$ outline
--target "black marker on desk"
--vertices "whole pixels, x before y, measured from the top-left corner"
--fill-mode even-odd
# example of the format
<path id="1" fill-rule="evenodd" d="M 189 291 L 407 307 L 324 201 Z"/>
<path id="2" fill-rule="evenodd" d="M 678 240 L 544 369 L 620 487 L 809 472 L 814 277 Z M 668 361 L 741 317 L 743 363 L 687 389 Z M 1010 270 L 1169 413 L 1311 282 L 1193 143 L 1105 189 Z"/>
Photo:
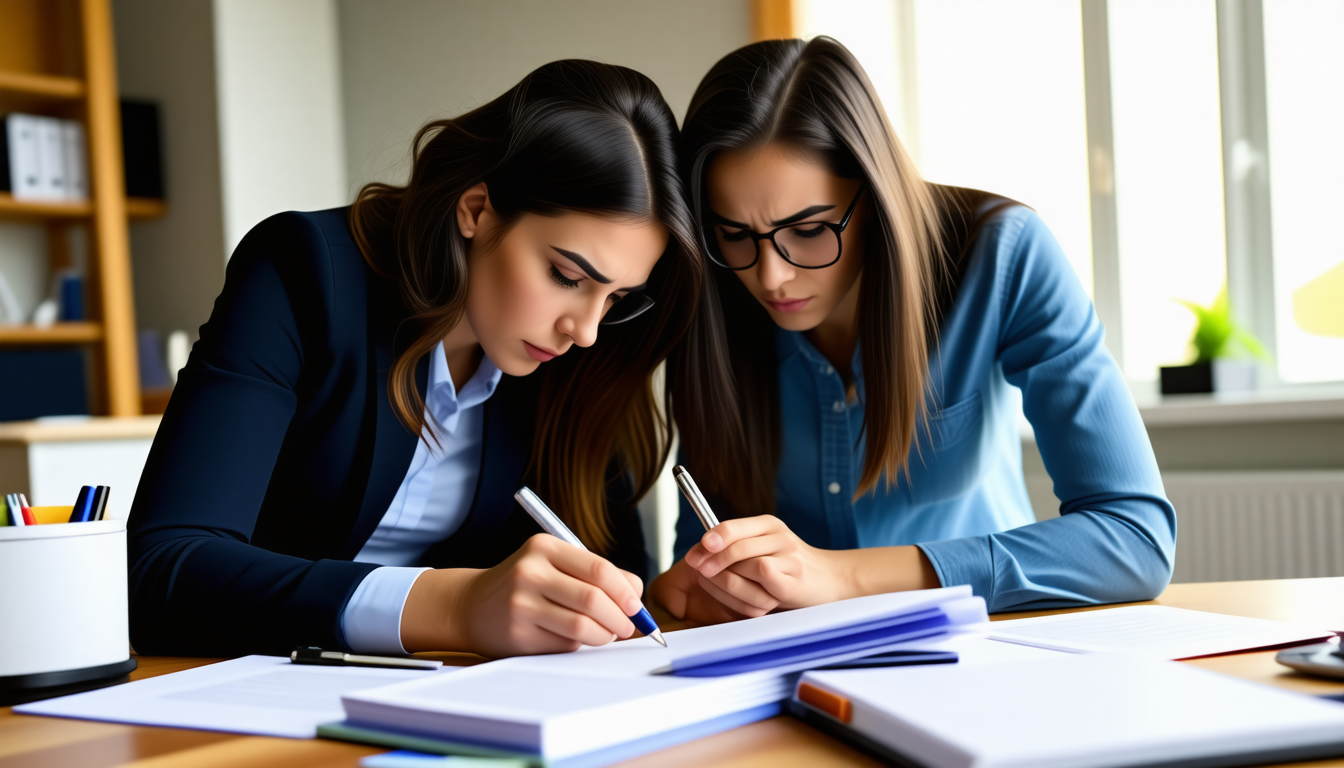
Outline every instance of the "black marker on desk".
<path id="1" fill-rule="evenodd" d="M 426 670 L 436 670 L 442 668 L 442 661 L 352 654 L 336 651 L 326 651 L 317 647 L 299 647 L 292 652 L 290 658 L 293 663 L 318 665 L 384 667 L 388 668 Z"/>
<path id="2" fill-rule="evenodd" d="M 580 549 L 588 551 L 581 540 L 573 534 L 545 503 L 530 489 L 524 486 L 515 493 L 515 499 L 545 532 Z M 641 605 L 639 612 L 629 617 L 639 631 L 645 635 L 651 637 L 662 646 L 667 647 L 667 643 L 656 623 L 647 609 Z"/>

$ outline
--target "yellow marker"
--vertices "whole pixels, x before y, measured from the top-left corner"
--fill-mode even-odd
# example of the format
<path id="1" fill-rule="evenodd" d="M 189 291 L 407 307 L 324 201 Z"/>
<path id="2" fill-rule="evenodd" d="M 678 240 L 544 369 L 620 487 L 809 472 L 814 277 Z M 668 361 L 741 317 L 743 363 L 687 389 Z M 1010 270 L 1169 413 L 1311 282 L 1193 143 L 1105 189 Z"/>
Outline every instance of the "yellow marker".
<path id="1" fill-rule="evenodd" d="M 38 506 L 34 507 L 29 507 L 37 524 L 45 524 L 64 523 L 68 522 L 73 510 L 73 506 Z"/>

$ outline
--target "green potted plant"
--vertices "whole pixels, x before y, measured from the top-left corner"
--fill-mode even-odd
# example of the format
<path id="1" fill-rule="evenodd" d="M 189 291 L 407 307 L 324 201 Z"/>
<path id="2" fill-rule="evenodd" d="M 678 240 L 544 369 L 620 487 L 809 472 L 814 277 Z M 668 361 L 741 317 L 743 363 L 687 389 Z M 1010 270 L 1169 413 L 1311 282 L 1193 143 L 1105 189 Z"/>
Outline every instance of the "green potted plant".
<path id="1" fill-rule="evenodd" d="M 1164 367 L 1160 369 L 1161 394 L 1201 393 L 1250 390 L 1256 387 L 1257 360 L 1267 362 L 1269 357 L 1262 344 L 1248 331 L 1241 327 L 1231 318 L 1227 290 L 1225 285 L 1212 304 L 1206 307 L 1184 300 L 1176 300 L 1196 315 L 1198 322 L 1190 343 L 1196 359 L 1189 365 Z M 1247 353 L 1255 359 L 1245 359 Z"/>

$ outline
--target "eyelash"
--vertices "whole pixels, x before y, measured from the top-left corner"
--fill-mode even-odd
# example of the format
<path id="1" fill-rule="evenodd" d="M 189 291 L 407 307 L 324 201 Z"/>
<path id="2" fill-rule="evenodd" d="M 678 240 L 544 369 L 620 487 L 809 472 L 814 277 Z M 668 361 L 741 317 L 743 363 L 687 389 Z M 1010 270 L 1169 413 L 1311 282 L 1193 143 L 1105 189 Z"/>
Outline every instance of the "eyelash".
<path id="1" fill-rule="evenodd" d="M 570 289 L 578 287 L 582 280 L 574 280 L 567 277 L 553 264 L 550 267 L 550 275 L 553 280 L 564 288 Z M 608 297 L 614 305 L 625 297 L 613 293 Z"/>
<path id="2" fill-rule="evenodd" d="M 550 274 L 552 279 L 561 286 L 567 288 L 576 288 L 582 280 L 574 280 L 567 277 L 553 264 L 550 267 Z"/>

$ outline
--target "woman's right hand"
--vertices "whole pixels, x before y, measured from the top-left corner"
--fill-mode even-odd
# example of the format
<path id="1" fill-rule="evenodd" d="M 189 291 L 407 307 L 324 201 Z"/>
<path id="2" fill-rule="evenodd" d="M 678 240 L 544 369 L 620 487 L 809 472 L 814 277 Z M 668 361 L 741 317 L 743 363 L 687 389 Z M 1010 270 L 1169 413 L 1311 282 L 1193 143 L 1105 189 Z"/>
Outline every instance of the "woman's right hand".
<path id="1" fill-rule="evenodd" d="M 402 645 L 409 651 L 465 651 L 491 657 L 574 651 L 582 645 L 600 646 L 632 635 L 636 629 L 628 617 L 640 611 L 641 578 L 621 570 L 602 557 L 570 545 L 548 534 L 537 534 L 504 562 L 488 570 L 447 569 L 424 572 L 416 581 L 406 601 L 401 622 Z"/>

